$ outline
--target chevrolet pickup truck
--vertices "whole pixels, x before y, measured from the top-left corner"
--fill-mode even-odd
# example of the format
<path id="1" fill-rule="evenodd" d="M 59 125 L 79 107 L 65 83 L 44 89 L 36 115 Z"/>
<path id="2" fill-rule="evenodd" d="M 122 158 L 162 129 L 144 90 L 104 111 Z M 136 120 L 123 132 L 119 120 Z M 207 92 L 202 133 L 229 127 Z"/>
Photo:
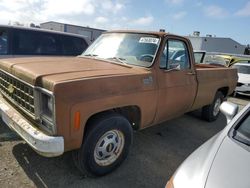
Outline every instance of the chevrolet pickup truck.
<path id="1" fill-rule="evenodd" d="M 209 121 L 215 121 L 219 114 L 219 106 L 226 97 L 233 92 L 237 82 L 237 70 L 209 65 L 195 65 L 193 51 L 190 41 L 186 38 L 163 32 L 119 31 L 113 31 L 102 34 L 80 57 L 39 57 L 4 59 L 0 60 L 0 111 L 3 121 L 23 138 L 35 151 L 44 156 L 51 157 L 60 155 L 67 151 L 73 151 L 73 159 L 77 167 L 84 173 L 99 176 L 109 173 L 118 167 L 124 160 L 128 154 L 132 141 L 133 130 L 143 129 L 181 115 L 187 112 L 202 108 L 202 116 Z"/>

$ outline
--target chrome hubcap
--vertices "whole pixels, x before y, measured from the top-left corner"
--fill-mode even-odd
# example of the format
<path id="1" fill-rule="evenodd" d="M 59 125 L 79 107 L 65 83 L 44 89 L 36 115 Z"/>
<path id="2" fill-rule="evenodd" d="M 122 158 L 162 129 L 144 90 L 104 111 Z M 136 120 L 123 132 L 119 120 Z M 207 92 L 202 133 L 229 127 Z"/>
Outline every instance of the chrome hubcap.
<path id="1" fill-rule="evenodd" d="M 122 132 L 118 130 L 113 130 L 106 132 L 98 141 L 95 147 L 94 154 L 94 158 L 96 163 L 101 166 L 107 166 L 111 164 L 117 160 L 121 153 L 124 147 L 124 136 Z"/>
<path id="2" fill-rule="evenodd" d="M 217 116 L 219 112 L 219 109 L 221 104 L 221 100 L 219 97 L 215 102 L 213 113 L 214 116 Z"/>

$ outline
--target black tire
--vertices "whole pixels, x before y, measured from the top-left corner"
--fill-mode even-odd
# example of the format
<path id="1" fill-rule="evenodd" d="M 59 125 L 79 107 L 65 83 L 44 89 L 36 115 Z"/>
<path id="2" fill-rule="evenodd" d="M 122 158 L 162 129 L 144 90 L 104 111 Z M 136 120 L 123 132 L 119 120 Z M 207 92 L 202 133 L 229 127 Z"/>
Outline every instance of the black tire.
<path id="1" fill-rule="evenodd" d="M 235 90 L 232 94 L 233 97 L 236 98 L 238 97 L 238 94 Z"/>
<path id="2" fill-rule="evenodd" d="M 215 112 L 214 114 L 215 108 L 217 108 L 217 102 L 219 99 L 220 104 L 223 102 L 224 98 L 223 94 L 219 91 L 217 91 L 212 104 L 205 106 L 202 108 L 202 118 L 210 122 L 215 121 L 218 117 L 220 113 L 220 112 L 219 110 L 216 114 Z"/>
<path id="3" fill-rule="evenodd" d="M 102 115 L 93 119 L 88 126 L 89 129 L 87 131 L 82 145 L 80 149 L 73 152 L 73 159 L 77 167 L 84 175 L 91 176 L 101 176 L 111 172 L 117 168 L 126 158 L 129 152 L 130 147 L 132 143 L 132 135 L 133 133 L 131 125 L 128 120 L 124 117 L 118 114 L 114 113 Z M 104 164 L 105 159 L 98 160 L 97 155 L 103 157 L 105 152 L 109 153 L 107 152 L 114 150 L 119 147 L 112 143 L 106 144 L 105 138 L 107 139 L 111 138 L 107 142 L 111 140 L 114 142 L 118 142 L 120 139 L 120 144 L 116 145 L 123 145 L 123 147 L 117 150 L 119 154 L 117 155 L 116 151 L 115 151 L 110 153 L 116 153 L 111 155 L 117 159 L 111 163 L 108 161 L 109 164 Z M 102 144 L 105 149 L 103 153 L 99 151 L 98 153 L 95 147 L 101 148 L 97 146 L 100 145 Z M 115 137 L 115 133 L 118 133 L 117 137 Z M 98 164 L 98 162 L 101 163 L 103 162 L 103 164 Z"/>

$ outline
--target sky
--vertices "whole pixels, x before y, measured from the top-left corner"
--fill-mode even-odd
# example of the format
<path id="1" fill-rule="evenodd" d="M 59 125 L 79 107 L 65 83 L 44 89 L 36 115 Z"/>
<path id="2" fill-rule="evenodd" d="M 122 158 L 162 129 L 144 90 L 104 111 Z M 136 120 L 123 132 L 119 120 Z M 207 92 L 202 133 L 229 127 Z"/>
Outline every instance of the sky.
<path id="1" fill-rule="evenodd" d="M 109 30 L 116 29 L 128 29 L 153 30 L 165 29 L 168 32 L 180 35 L 188 35 L 193 33 L 193 31 L 200 31 L 202 37 L 209 33 L 218 37 L 228 37 L 233 39 L 244 45 L 250 44 L 250 0 L 205 0 L 126 0 L 0 0 L 0 24 L 6 24 L 18 22 L 28 26 L 31 23 L 38 24 L 49 21 L 54 21 Z"/>

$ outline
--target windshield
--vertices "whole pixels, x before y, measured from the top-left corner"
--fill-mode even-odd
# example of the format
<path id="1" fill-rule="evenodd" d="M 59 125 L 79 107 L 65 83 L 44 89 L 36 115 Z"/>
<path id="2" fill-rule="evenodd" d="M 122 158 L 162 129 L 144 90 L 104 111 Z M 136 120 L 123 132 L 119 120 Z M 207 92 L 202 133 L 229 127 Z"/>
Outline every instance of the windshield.
<path id="1" fill-rule="evenodd" d="M 250 117 L 248 112 L 248 115 L 236 130 L 236 134 L 234 138 L 242 143 L 250 146 Z"/>
<path id="2" fill-rule="evenodd" d="M 235 65 L 231 66 L 238 69 L 238 73 L 246 74 L 250 74 L 250 66 L 244 65 Z"/>
<path id="3" fill-rule="evenodd" d="M 145 34 L 121 33 L 108 33 L 100 36 L 82 55 L 84 56 L 88 56 L 96 58 L 100 58 L 110 60 L 114 60 L 120 62 L 122 61 L 123 63 L 141 66 L 146 67 L 150 67 L 152 64 L 156 54 L 160 41 L 159 37 L 153 35 Z"/>

